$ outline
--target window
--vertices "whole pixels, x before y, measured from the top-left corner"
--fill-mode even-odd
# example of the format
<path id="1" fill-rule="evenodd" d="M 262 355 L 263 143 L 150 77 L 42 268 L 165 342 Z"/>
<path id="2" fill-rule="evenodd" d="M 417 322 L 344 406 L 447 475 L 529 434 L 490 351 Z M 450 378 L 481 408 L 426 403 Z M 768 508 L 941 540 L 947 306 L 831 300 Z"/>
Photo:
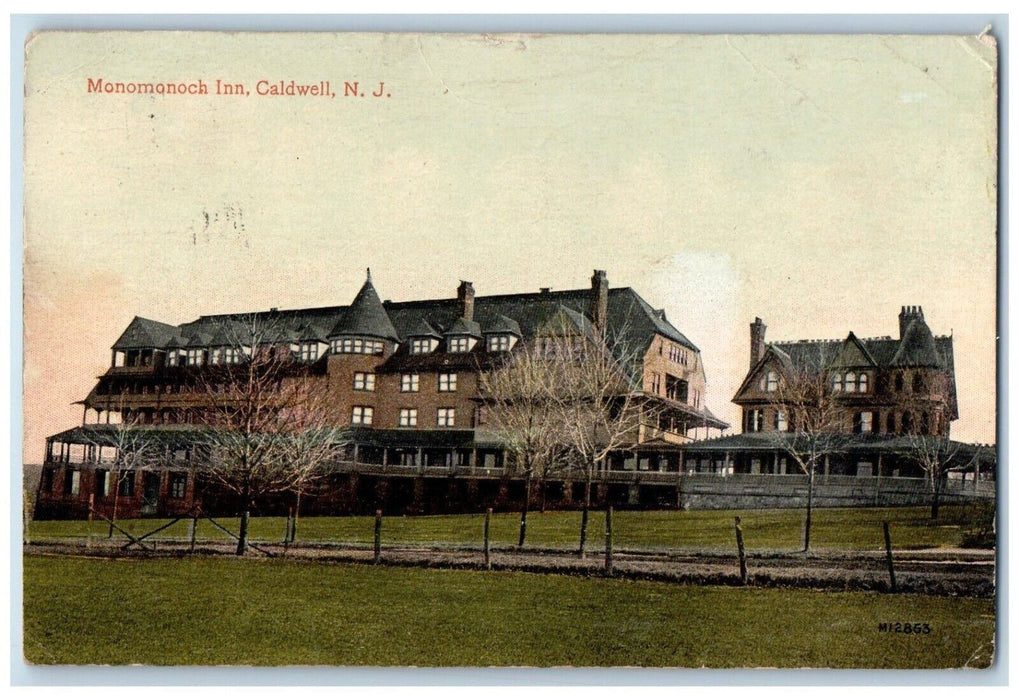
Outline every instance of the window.
<path id="1" fill-rule="evenodd" d="M 319 344 L 316 342 L 305 342 L 300 344 L 300 360 L 303 362 L 313 362 L 319 359 Z"/>
<path id="2" fill-rule="evenodd" d="M 832 388 L 834 393 L 841 393 L 843 390 L 843 377 L 840 373 L 836 373 L 833 377 L 833 384 Z"/>
<path id="3" fill-rule="evenodd" d="M 65 495 L 77 496 L 79 492 L 80 478 L 80 471 L 68 469 L 65 473 L 64 490 Z"/>
<path id="4" fill-rule="evenodd" d="M 200 349 L 189 349 L 187 352 L 187 365 L 193 366 L 202 364 L 204 351 Z"/>
<path id="5" fill-rule="evenodd" d="M 170 350 L 167 354 L 167 366 L 177 366 L 179 357 L 178 351 Z"/>
<path id="6" fill-rule="evenodd" d="M 399 418 L 399 427 L 417 427 L 417 416 L 418 412 L 417 409 L 411 408 L 400 409 Z"/>
<path id="7" fill-rule="evenodd" d="M 778 376 L 776 372 L 770 369 L 765 375 L 762 375 L 760 382 L 760 388 L 762 391 L 773 392 L 778 389 Z"/>
<path id="8" fill-rule="evenodd" d="M 187 478 L 187 473 L 171 473 L 169 480 L 170 490 L 170 495 L 172 498 L 181 499 L 186 496 Z"/>
<path id="9" fill-rule="evenodd" d="M 874 424 L 874 416 L 873 412 L 861 412 L 856 414 L 854 422 L 854 432 L 861 433 L 872 433 Z"/>
<path id="10" fill-rule="evenodd" d="M 456 373 L 442 373 L 438 375 L 438 391 L 443 392 L 455 392 L 457 388 L 457 377 Z"/>
<path id="11" fill-rule="evenodd" d="M 857 389 L 856 374 L 853 372 L 848 372 L 845 374 L 844 385 L 844 389 L 846 393 L 855 393 Z"/>
<path id="12" fill-rule="evenodd" d="M 869 376 L 866 372 L 861 372 L 858 378 L 858 393 L 867 393 L 869 390 Z"/>
<path id="13" fill-rule="evenodd" d="M 904 376 L 902 372 L 898 372 L 895 378 L 895 390 L 899 392 L 904 391 Z"/>
<path id="14" fill-rule="evenodd" d="M 761 432 L 764 428 L 764 411 L 760 409 L 752 409 L 747 415 L 747 432 Z"/>
<path id="15" fill-rule="evenodd" d="M 889 413 L 886 420 L 886 432 L 893 435 L 896 431 L 895 413 Z"/>
<path id="16" fill-rule="evenodd" d="M 922 374 L 917 373 L 913 375 L 912 385 L 912 389 L 914 393 L 922 393 L 925 389 L 925 384 L 924 379 Z"/>
<path id="17" fill-rule="evenodd" d="M 135 475 L 133 471 L 121 471 L 119 477 L 118 493 L 120 496 L 131 497 L 134 495 Z"/>
<path id="18" fill-rule="evenodd" d="M 354 376 L 353 385 L 354 390 L 371 392 L 375 390 L 375 383 L 376 375 L 373 373 L 355 372 Z"/>
<path id="19" fill-rule="evenodd" d="M 410 353 L 413 354 L 426 354 L 434 350 L 438 342 L 435 338 L 416 338 L 411 340 Z"/>
<path id="20" fill-rule="evenodd" d="M 107 496 L 109 492 L 107 476 L 107 471 L 102 469 L 97 469 L 95 472 L 95 495 L 99 497 L 103 497 Z"/>
<path id="21" fill-rule="evenodd" d="M 455 423 L 455 408 L 439 408 L 437 411 L 437 427 L 454 427 Z"/>
<path id="22" fill-rule="evenodd" d="M 373 408 L 366 406 L 353 406 L 352 413 L 351 424 L 356 425 L 371 425 L 373 418 Z"/>
<path id="23" fill-rule="evenodd" d="M 656 394 L 660 394 L 661 390 L 661 374 L 657 373 L 652 374 L 650 389 L 651 393 Z"/>
<path id="24" fill-rule="evenodd" d="M 224 362 L 227 364 L 236 364 L 242 362 L 243 354 L 240 348 L 229 347 L 224 350 Z"/>
<path id="25" fill-rule="evenodd" d="M 775 418 L 775 428 L 777 431 L 784 432 L 788 432 L 788 421 L 786 413 L 783 411 L 776 411 Z"/>
<path id="26" fill-rule="evenodd" d="M 512 346 L 512 336 L 508 335 L 497 335 L 489 336 L 487 340 L 488 351 L 493 352 L 509 351 Z"/>
<path id="27" fill-rule="evenodd" d="M 419 374 L 415 373 L 409 373 L 407 374 L 402 374 L 400 382 L 400 391 L 404 393 L 411 393 L 419 391 Z"/>
<path id="28" fill-rule="evenodd" d="M 50 493 L 53 491 L 54 481 L 54 468 L 48 467 L 42 471 L 41 491 L 45 493 Z"/>
<path id="29" fill-rule="evenodd" d="M 458 353 L 468 352 L 471 348 L 471 338 L 464 336 L 456 336 L 449 339 L 449 352 Z"/>
<path id="30" fill-rule="evenodd" d="M 384 345 L 383 341 L 379 340 L 360 338 L 339 338 L 331 341 L 331 350 L 333 353 L 346 354 L 382 354 L 384 351 Z"/>

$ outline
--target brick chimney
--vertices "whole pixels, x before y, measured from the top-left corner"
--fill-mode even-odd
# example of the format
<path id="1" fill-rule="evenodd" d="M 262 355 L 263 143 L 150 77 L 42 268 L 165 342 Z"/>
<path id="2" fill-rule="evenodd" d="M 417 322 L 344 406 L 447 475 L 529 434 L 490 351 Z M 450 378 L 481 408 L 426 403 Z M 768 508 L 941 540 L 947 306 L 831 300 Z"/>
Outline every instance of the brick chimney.
<path id="1" fill-rule="evenodd" d="M 923 312 L 921 306 L 902 306 L 899 316 L 899 339 L 901 340 L 904 335 L 906 330 L 911 322 L 915 319 L 923 320 Z"/>
<path id="2" fill-rule="evenodd" d="M 462 318 L 468 321 L 473 321 L 475 292 L 472 283 L 468 281 L 461 281 L 457 291 L 458 307 Z"/>
<path id="3" fill-rule="evenodd" d="M 594 326 L 600 330 L 604 331 L 607 320 L 608 308 L 608 297 L 609 285 L 605 270 L 595 270 L 591 280 L 590 316 Z"/>
<path id="4" fill-rule="evenodd" d="M 760 317 L 755 317 L 755 321 L 750 326 L 750 368 L 754 367 L 761 359 L 764 355 L 766 326 Z"/>

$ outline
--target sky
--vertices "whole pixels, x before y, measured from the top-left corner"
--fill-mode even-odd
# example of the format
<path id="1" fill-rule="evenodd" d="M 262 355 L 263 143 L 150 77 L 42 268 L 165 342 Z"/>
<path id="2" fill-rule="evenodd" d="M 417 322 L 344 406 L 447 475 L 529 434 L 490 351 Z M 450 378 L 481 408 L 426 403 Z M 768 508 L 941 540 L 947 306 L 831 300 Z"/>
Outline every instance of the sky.
<path id="1" fill-rule="evenodd" d="M 177 324 L 205 314 L 349 304 L 369 268 L 384 299 L 453 298 L 459 279 L 472 280 L 479 295 L 587 287 L 593 269 L 606 269 L 611 286 L 632 286 L 701 349 L 708 379 L 707 404 L 719 417 L 739 425 L 732 398 L 748 367 L 749 323 L 759 315 L 768 326 L 767 340 L 895 335 L 901 305 L 922 305 L 932 331 L 954 337 L 960 414 L 951 435 L 966 441 L 995 442 L 996 166 L 996 52 L 989 40 L 944 36 L 446 35 L 408 34 L 42 33 L 26 46 L 24 458 L 38 463 L 46 436 L 81 423 L 80 401 L 110 364 L 110 347 L 135 315 Z M 167 95 L 88 92 L 89 79 L 129 83 L 241 83 L 248 95 Z M 258 84 L 328 82 L 336 97 L 260 96 Z M 344 96 L 344 84 L 356 82 L 362 96 Z"/>

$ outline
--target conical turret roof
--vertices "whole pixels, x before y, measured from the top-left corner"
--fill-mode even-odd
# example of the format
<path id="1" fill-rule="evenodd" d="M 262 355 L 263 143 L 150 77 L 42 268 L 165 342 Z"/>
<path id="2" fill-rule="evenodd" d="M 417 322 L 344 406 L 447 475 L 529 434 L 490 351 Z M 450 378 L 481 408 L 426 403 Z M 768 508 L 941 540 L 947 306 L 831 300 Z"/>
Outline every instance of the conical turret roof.
<path id="1" fill-rule="evenodd" d="M 330 336 L 354 335 L 359 336 L 369 336 L 398 341 L 399 337 L 386 311 L 378 294 L 373 286 L 369 270 L 364 284 L 348 308 L 332 330 Z"/>
<path id="2" fill-rule="evenodd" d="M 918 367 L 944 367 L 944 361 L 937 349 L 934 337 L 930 329 L 922 318 L 916 318 L 910 322 L 902 337 L 891 363 L 892 366 L 901 367 L 905 366 Z"/>

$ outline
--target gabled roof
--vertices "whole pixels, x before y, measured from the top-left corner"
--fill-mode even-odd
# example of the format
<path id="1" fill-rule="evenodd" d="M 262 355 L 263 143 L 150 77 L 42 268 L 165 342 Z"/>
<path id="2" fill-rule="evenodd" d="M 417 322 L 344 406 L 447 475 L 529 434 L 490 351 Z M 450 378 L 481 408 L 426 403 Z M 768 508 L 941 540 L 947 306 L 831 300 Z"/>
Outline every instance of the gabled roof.
<path id="1" fill-rule="evenodd" d="M 521 333 L 520 325 L 514 320 L 498 313 L 495 317 L 491 324 L 484 327 L 484 332 L 493 334 L 504 333 L 514 334 L 519 337 Z"/>
<path id="2" fill-rule="evenodd" d="M 369 271 L 365 282 L 353 301 L 344 313 L 342 317 L 332 330 L 330 336 L 354 335 L 376 337 L 399 342 L 399 336 L 383 305 L 381 300 L 372 283 L 371 276 Z"/>
<path id="3" fill-rule="evenodd" d="M 481 338 L 481 327 L 479 323 L 475 321 L 468 321 L 463 318 L 458 318 L 446 331 L 446 335 L 465 335 L 477 338 Z"/>
<path id="4" fill-rule="evenodd" d="M 439 339 L 442 335 L 424 318 L 422 317 L 415 320 L 406 330 L 403 335 L 408 338 L 413 337 L 431 337 Z"/>
<path id="5" fill-rule="evenodd" d="M 163 348 L 168 344 L 177 332 L 177 327 L 156 321 L 136 316 L 112 347 L 116 350 Z"/>

